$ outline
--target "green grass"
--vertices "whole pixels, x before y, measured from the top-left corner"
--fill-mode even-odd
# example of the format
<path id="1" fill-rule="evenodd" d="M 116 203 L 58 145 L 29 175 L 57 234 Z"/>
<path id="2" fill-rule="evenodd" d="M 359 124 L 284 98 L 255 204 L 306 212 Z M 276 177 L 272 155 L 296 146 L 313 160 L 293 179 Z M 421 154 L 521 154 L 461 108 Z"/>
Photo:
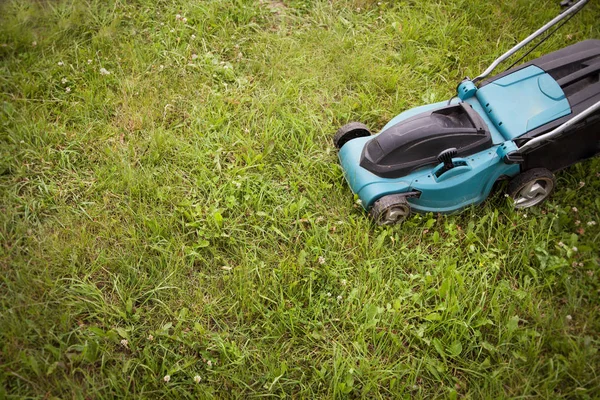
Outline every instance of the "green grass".
<path id="1" fill-rule="evenodd" d="M 330 139 L 337 128 L 350 120 L 364 121 L 376 131 L 393 116 L 410 107 L 451 97 L 457 82 L 465 76 L 476 76 L 496 57 L 559 12 L 558 1 L 336 1 L 81 1 L 11 1 L 0 3 L 0 398 L 263 398 L 598 398 L 600 394 L 600 199 L 600 159 L 589 160 L 557 174 L 558 190 L 544 206 L 516 213 L 501 193 L 457 216 L 415 215 L 401 227 L 376 228 L 354 200 L 344 180 Z M 588 38 L 600 38 L 600 6 L 591 4 L 530 57 Z"/>

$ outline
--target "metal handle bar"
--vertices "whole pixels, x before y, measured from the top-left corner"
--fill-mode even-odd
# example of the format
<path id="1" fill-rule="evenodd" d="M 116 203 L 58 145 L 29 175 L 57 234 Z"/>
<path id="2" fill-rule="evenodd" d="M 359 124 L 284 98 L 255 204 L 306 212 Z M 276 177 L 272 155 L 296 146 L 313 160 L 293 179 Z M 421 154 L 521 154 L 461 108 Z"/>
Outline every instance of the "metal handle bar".
<path id="1" fill-rule="evenodd" d="M 581 9 L 589 0 L 580 0 L 575 4 L 530 35 L 511 49 L 498 58 L 480 75 L 473 79 L 473 84 L 487 77 L 498 65 L 518 51 L 523 47 L 565 18 Z"/>
<path id="2" fill-rule="evenodd" d="M 600 109 L 600 101 L 599 101 L 576 116 L 553 130 L 547 133 L 532 139 L 527 142 L 517 150 L 521 154 L 542 142 L 549 140 L 556 136 L 560 134 L 583 119 Z"/>

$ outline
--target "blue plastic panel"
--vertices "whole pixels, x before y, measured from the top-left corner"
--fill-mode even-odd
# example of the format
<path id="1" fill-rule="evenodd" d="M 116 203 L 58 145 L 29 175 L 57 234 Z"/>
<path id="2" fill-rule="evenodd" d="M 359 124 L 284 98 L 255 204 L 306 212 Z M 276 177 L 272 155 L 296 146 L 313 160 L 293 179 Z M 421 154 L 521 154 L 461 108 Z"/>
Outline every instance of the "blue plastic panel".
<path id="1" fill-rule="evenodd" d="M 508 75 L 480 88 L 475 94 L 487 116 L 506 140 L 513 140 L 529 131 L 554 120 L 571 113 L 570 105 L 558 83 L 541 69 L 532 65 Z"/>

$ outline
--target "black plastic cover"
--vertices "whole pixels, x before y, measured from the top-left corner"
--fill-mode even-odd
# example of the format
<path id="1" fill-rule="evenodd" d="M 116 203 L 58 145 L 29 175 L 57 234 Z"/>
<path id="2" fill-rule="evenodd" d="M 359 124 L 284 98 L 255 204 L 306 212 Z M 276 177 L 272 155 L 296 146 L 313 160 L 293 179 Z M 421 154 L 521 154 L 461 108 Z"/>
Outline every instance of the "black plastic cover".
<path id="1" fill-rule="evenodd" d="M 490 132 L 482 119 L 472 107 L 466 103 L 460 103 L 424 112 L 400 122 L 390 127 L 376 136 L 365 145 L 361 157 L 360 166 L 377 175 L 386 178 L 395 178 L 403 176 L 420 167 L 430 164 L 438 164 L 437 156 L 448 148 L 456 148 L 458 157 L 467 156 L 490 147 L 492 143 Z"/>

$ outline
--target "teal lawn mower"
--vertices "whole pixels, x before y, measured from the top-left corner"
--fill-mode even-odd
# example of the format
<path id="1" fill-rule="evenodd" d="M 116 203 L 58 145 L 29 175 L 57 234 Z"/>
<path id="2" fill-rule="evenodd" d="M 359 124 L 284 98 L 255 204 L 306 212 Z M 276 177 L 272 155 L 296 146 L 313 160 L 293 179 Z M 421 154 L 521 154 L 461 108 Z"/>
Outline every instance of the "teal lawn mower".
<path id="1" fill-rule="evenodd" d="M 453 213 L 473 204 L 479 204 L 487 198 L 496 182 L 509 179 L 507 190 L 516 208 L 526 208 L 542 203 L 555 188 L 554 172 L 600 153 L 600 40 L 586 40 L 509 69 L 491 78 L 486 78 L 498 65 L 535 39 L 554 27 L 536 46 L 545 40 L 585 5 L 588 0 L 580 0 L 496 60 L 479 76 L 473 79 L 466 78 L 457 86 L 457 95 L 451 100 L 417 107 L 403 112 L 386 124 L 378 134 L 372 135 L 364 123 L 352 122 L 339 129 L 334 138 L 345 177 L 351 189 L 378 224 L 393 224 L 401 222 L 413 212 Z"/>

